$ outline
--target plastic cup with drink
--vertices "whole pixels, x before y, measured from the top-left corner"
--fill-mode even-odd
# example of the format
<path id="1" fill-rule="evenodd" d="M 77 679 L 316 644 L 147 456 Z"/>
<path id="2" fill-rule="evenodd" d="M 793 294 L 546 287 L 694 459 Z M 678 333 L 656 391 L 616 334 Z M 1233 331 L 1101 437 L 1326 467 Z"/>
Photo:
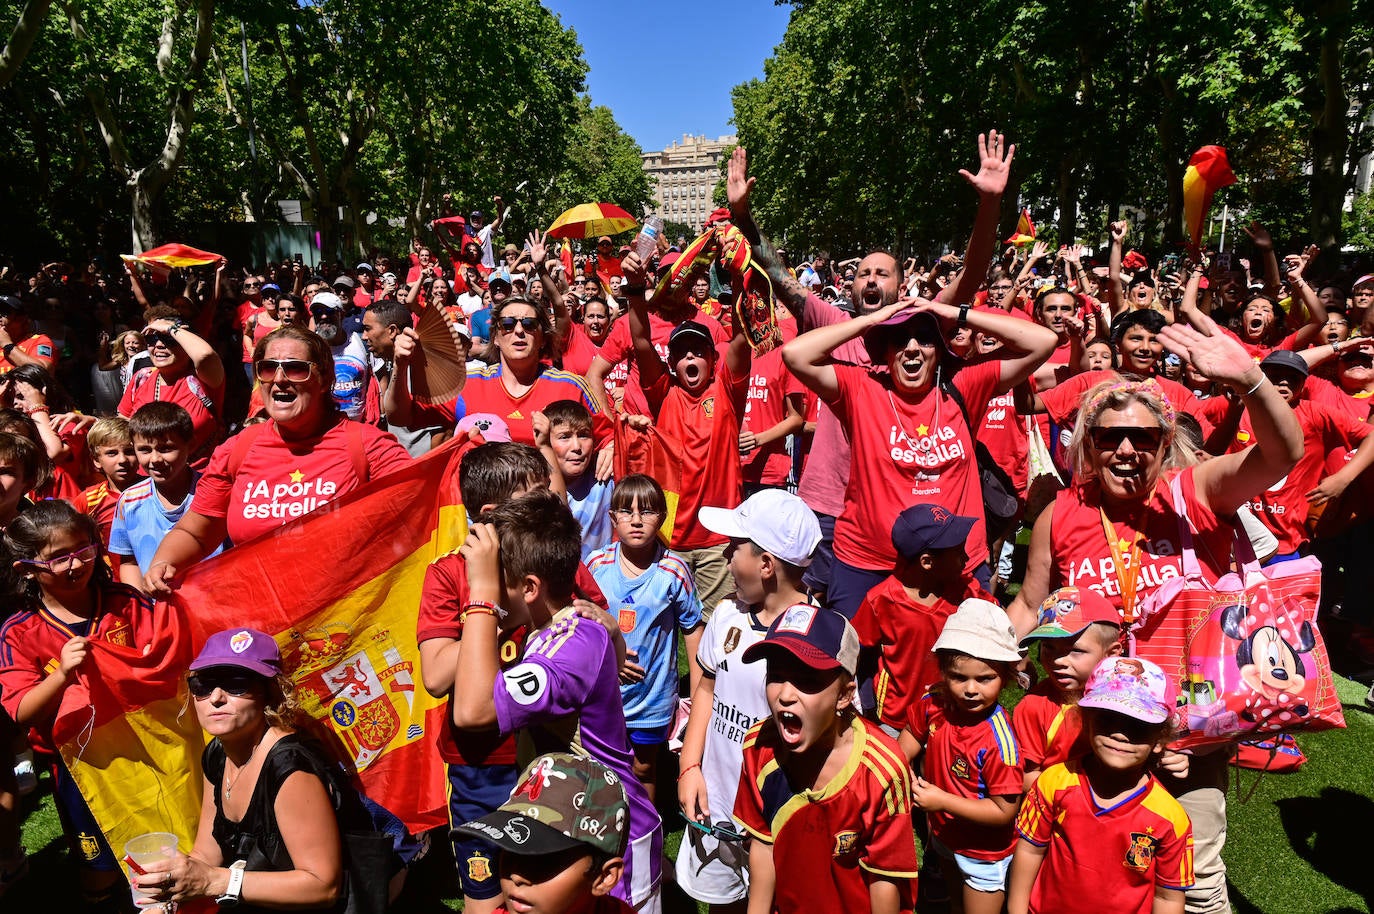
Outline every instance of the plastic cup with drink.
<path id="1" fill-rule="evenodd" d="M 132 876 L 145 875 L 149 865 L 157 861 L 174 859 L 178 850 L 178 840 L 176 835 L 169 833 L 148 833 L 131 838 L 125 845 L 123 861 L 129 869 Z M 132 899 L 135 906 L 141 911 L 152 911 L 163 905 L 148 892 L 133 885 L 132 890 Z"/>

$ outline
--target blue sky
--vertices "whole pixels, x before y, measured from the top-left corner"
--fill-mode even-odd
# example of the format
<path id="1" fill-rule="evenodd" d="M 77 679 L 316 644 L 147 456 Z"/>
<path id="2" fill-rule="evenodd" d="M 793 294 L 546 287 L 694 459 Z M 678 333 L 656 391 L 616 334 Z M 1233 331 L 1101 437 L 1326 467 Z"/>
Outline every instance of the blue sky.
<path id="1" fill-rule="evenodd" d="M 653 1 L 620 4 L 594 0 L 544 0 L 546 6 L 558 15 L 565 26 L 575 29 L 589 65 L 588 88 L 593 103 L 610 107 L 620 124 L 647 152 L 663 148 L 686 133 L 712 137 L 733 133 L 730 89 L 737 84 L 763 75 L 763 63 L 783 37 L 791 7 L 774 5 L 773 0 L 690 0 L 686 3 Z"/>

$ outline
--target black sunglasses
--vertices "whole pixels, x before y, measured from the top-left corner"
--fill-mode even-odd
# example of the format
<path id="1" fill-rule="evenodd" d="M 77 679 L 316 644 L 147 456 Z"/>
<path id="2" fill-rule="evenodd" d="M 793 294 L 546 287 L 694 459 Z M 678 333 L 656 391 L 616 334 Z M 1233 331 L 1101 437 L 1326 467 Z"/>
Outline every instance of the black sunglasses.
<path id="1" fill-rule="evenodd" d="M 712 824 L 704 823 L 690 817 L 680 809 L 679 813 L 689 826 L 704 834 L 710 835 L 722 841 L 733 842 L 743 842 L 747 836 L 735 827 L 732 823 L 724 821 Z"/>
<path id="2" fill-rule="evenodd" d="M 321 306 L 311 308 L 311 314 L 316 320 L 325 319 L 334 319 L 337 313 L 335 309 Z"/>
<path id="3" fill-rule="evenodd" d="M 150 347 L 160 343 L 169 348 L 175 347 L 177 345 L 174 337 L 170 334 L 154 330 L 144 332 L 143 336 L 145 343 Z"/>
<path id="4" fill-rule="evenodd" d="M 1113 426 L 1111 427 L 1094 427 L 1090 431 L 1091 442 L 1096 449 L 1103 451 L 1117 451 L 1124 440 L 1129 440 L 1136 451 L 1145 452 L 1154 452 L 1158 450 L 1164 438 L 1164 430 L 1159 427 L 1143 427 Z"/>
<path id="5" fill-rule="evenodd" d="M 265 359 L 257 361 L 254 365 L 255 375 L 259 382 L 268 383 L 274 380 L 279 369 L 288 381 L 299 383 L 307 381 L 310 377 L 314 367 L 313 363 L 305 360 L 288 359 L 284 360 L 272 360 Z"/>
<path id="6" fill-rule="evenodd" d="M 247 694 L 263 681 L 263 677 L 246 672 L 227 672 L 191 673 L 187 678 L 188 689 L 197 700 L 209 697 L 217 688 L 232 696 L 241 697 Z"/>
<path id="7" fill-rule="evenodd" d="M 531 333 L 540 328 L 540 321 L 534 317 L 523 317 L 519 318 L 511 317 L 502 317 L 499 322 L 500 329 L 505 333 L 512 333 L 518 325 L 524 329 L 526 333 Z"/>

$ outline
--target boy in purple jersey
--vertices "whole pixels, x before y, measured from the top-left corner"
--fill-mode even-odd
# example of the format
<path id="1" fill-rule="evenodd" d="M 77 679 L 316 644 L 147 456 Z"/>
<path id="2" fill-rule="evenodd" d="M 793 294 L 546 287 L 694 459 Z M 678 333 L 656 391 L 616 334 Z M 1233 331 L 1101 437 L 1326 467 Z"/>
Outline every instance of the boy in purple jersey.
<path id="1" fill-rule="evenodd" d="M 565 502 L 544 489 L 503 504 L 491 512 L 492 524 L 474 524 L 462 549 L 469 577 L 469 602 L 463 613 L 464 646 L 458 656 L 453 711 L 454 724 L 466 729 L 493 729 L 517 735 L 523 748 L 536 754 L 567 750 L 576 742 L 584 752 L 610 768 L 624 783 L 629 801 L 629 846 L 625 855 L 624 877 L 613 893 L 643 911 L 658 911 L 662 856 L 662 828 L 659 816 L 633 772 L 633 761 L 620 694 L 616 649 L 605 627 L 579 615 L 572 604 L 574 578 L 580 558 L 580 530 Z M 523 625 L 531 629 L 519 662 L 502 671 L 499 662 L 499 637 Z"/>

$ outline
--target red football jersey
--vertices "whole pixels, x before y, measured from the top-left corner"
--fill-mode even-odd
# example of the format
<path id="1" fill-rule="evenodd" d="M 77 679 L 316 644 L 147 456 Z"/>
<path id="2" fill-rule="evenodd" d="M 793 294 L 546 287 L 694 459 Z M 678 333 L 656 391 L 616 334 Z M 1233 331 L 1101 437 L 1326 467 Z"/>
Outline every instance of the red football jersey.
<path id="1" fill-rule="evenodd" d="M 157 401 L 172 402 L 186 409 L 193 421 L 192 453 L 193 459 L 208 450 L 219 433 L 220 427 L 218 417 L 222 410 L 224 385 L 214 388 L 204 386 L 193 373 L 188 373 L 169 383 L 164 381 L 157 368 L 145 368 L 136 372 L 125 389 L 117 410 L 120 417 L 129 418 L 143 405 Z"/>
<path id="2" fill-rule="evenodd" d="M 1024 770 L 1010 715 L 999 705 L 983 718 L 972 722 L 957 722 L 946 716 L 939 693 L 928 692 L 911 706 L 907 727 L 924 747 L 923 776 L 928 782 L 956 796 L 968 799 L 1021 796 Z M 953 852 L 976 859 L 994 861 L 1006 859 L 1014 849 L 1016 837 L 1012 822 L 1002 826 L 983 825 L 956 817 L 947 812 L 928 812 L 932 835 Z"/>
<path id="3" fill-rule="evenodd" d="M 674 384 L 666 371 L 647 395 L 651 402 L 658 405 L 656 412 L 657 429 L 665 440 L 679 445 L 682 490 L 679 495 L 670 549 L 688 550 L 726 543 L 727 538 L 708 530 L 698 522 L 698 513 L 702 506 L 734 508 L 742 502 L 742 473 L 738 453 L 738 443 L 744 399 L 747 391 L 748 377 L 732 377 L 724 357 L 718 357 L 715 378 L 700 392 L 693 394 Z"/>
<path id="4" fill-rule="evenodd" d="M 753 837 L 772 844 L 774 868 L 778 875 L 772 909 L 779 914 L 870 911 L 871 905 L 868 885 L 871 874 L 898 880 L 904 914 L 911 911 L 919 866 L 911 817 L 910 773 L 905 758 L 894 741 L 869 721 L 857 717 L 850 721 L 854 739 L 849 760 L 832 781 L 816 791 L 795 792 L 776 754 L 779 738 L 771 715 L 751 728 L 745 738 L 740 782 L 733 815 Z"/>
<path id="5" fill-rule="evenodd" d="M 899 513 L 911 505 L 924 502 L 941 505 L 957 514 L 976 518 L 966 547 L 969 560 L 965 570 L 970 574 L 988 558 L 983 502 L 969 422 L 977 429 L 1000 378 L 1001 363 L 993 361 L 962 368 L 952 379 L 969 411 L 968 423 L 956 400 L 938 388 L 914 401 L 894 393 L 885 373 L 852 366 L 835 365 L 840 395 L 831 405 L 847 432 L 851 446 L 850 469 L 843 510 L 835 525 L 834 550 L 836 558 L 856 568 L 891 571 L 897 559 L 889 534 Z"/>
<path id="6" fill-rule="evenodd" d="M 511 396 L 502 378 L 502 366 L 498 364 L 469 372 L 465 386 L 457 399 L 431 405 L 413 404 L 411 422 L 414 427 L 454 427 L 463 416 L 482 413 L 497 415 L 506 422 L 512 441 L 533 445 L 535 440 L 532 425 L 532 414 L 559 400 L 573 400 L 582 403 L 592 415 L 595 445 L 600 448 L 612 437 L 613 428 L 608 419 L 599 412 L 582 377 L 571 372 L 556 369 L 546 365 L 531 388 L 520 396 Z"/>
<path id="7" fill-rule="evenodd" d="M 1155 887 L 1186 889 L 1193 884 L 1193 831 L 1185 811 L 1152 775 L 1141 789 L 1110 808 L 1100 808 L 1078 762 L 1053 766 L 1042 774 L 1025 799 L 1016 823 L 1020 838 L 1049 849 L 1032 888 L 1029 910 L 1032 914 L 1050 914 L 1083 908 L 1086 899 L 1110 899 L 1110 909 L 1121 914 L 1150 914 Z"/>
<path id="8" fill-rule="evenodd" d="M 1041 680 L 1025 695 L 1013 710 L 1013 724 L 1025 767 L 1029 770 L 1042 770 L 1081 756 L 1090 749 L 1081 737 L 1083 732 L 1081 717 L 1076 705 L 1067 705 L 1056 700 L 1053 688 L 1048 680 Z"/>

